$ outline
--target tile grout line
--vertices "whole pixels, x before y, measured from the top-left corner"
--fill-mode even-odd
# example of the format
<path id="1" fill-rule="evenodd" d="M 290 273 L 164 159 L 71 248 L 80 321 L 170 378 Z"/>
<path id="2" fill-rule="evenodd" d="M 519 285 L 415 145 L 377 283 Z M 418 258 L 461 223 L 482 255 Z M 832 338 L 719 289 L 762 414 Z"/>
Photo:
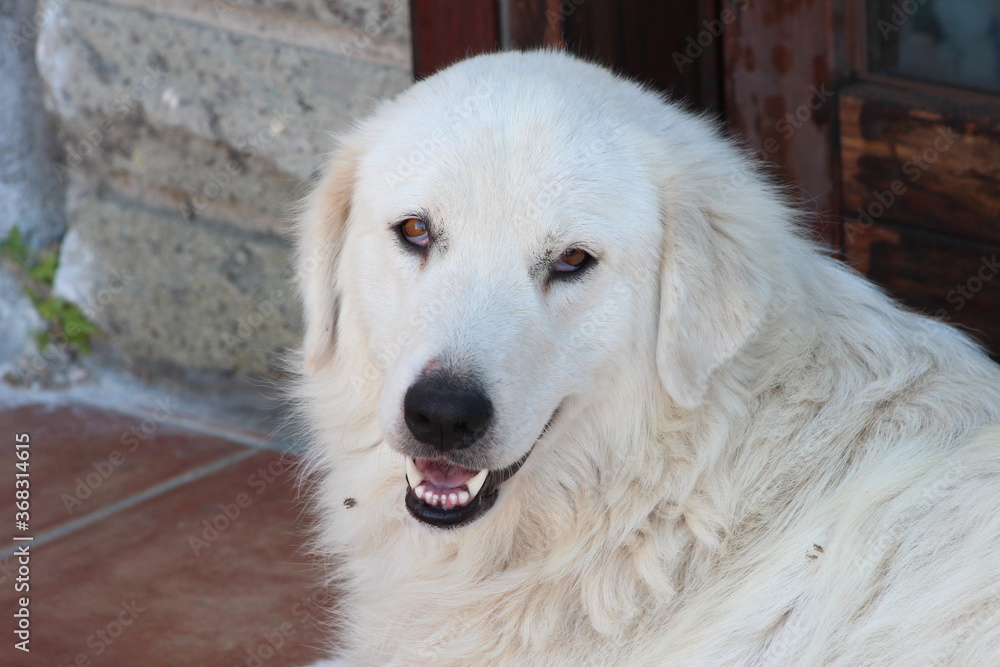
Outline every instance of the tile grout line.
<path id="1" fill-rule="evenodd" d="M 116 502 L 110 505 L 48 530 L 30 541 L 23 541 L 0 552 L 0 559 L 6 559 L 13 555 L 18 547 L 23 545 L 40 546 L 107 518 L 122 511 L 204 477 L 260 453 L 260 448 L 249 448 L 185 473 Z"/>

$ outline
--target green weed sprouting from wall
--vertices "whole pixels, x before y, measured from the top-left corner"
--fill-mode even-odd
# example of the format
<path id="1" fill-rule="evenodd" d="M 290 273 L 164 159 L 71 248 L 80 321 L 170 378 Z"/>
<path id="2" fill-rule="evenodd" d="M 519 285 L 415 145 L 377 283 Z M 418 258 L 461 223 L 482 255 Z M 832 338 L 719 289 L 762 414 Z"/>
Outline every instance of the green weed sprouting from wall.
<path id="1" fill-rule="evenodd" d="M 53 285 L 58 265 L 58 248 L 47 249 L 37 253 L 24 243 L 19 227 L 14 227 L 0 244 L 0 254 L 14 269 L 25 284 L 25 292 L 30 299 L 47 327 L 37 334 L 36 341 L 41 351 L 57 341 L 64 341 L 78 351 L 85 354 L 91 352 L 91 337 L 98 329 L 77 306 L 52 294 Z"/>

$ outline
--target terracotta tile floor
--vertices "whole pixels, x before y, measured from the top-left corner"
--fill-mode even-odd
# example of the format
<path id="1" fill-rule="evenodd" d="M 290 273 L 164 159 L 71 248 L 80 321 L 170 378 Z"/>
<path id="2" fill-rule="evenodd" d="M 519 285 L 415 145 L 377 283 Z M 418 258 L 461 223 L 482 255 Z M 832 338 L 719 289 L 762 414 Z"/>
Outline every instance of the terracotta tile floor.
<path id="1" fill-rule="evenodd" d="M 155 413 L 147 419 L 83 406 L 0 407 L 0 535 L 0 665 L 68 665 L 250 667 L 307 665 L 322 656 L 323 636 L 318 627 L 326 601 L 313 583 L 319 574 L 302 552 L 304 538 L 297 494 L 290 472 L 295 460 L 290 454 L 243 445 L 157 421 Z M 12 553 L 18 544 L 30 544 L 30 655 L 14 649 L 13 615 L 17 608 L 18 561 Z M 30 434 L 30 523 L 27 532 L 15 530 L 15 436 L 18 432 Z M 11 535 L 33 535 L 34 542 L 13 542 Z"/>

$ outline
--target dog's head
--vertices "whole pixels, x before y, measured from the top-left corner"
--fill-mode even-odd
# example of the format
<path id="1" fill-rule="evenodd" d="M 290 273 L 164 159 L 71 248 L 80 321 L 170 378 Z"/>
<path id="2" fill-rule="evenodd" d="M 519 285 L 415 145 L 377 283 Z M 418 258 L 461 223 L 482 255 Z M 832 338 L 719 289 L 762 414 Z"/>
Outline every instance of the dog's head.
<path id="1" fill-rule="evenodd" d="M 714 370 L 732 358 L 758 329 L 769 299 L 769 289 L 754 262 L 768 262 L 766 243 L 749 232 L 751 217 L 775 215 L 770 191 L 711 127 L 650 93 L 599 68 L 553 52 L 484 56 L 466 61 L 414 86 L 346 136 L 300 222 L 298 246 L 306 320 L 305 353 L 307 374 L 336 373 L 338 355 L 363 356 L 371 364 L 370 379 L 380 388 L 379 419 L 385 442 L 407 460 L 405 504 L 415 519 L 437 526 L 462 526 L 487 512 L 569 401 L 601 401 L 604 380 L 620 366 L 638 367 L 663 384 L 666 398 L 683 410 L 699 406 Z M 729 198 L 730 191 L 753 192 L 758 195 Z"/>

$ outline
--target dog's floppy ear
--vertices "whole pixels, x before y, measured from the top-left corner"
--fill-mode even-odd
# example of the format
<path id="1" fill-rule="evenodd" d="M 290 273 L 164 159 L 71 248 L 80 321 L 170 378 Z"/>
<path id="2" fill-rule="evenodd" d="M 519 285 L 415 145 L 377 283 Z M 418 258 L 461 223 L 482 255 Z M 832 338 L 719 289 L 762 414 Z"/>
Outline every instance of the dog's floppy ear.
<path id="1" fill-rule="evenodd" d="M 304 348 L 304 360 L 306 372 L 314 373 L 332 359 L 340 299 L 340 289 L 337 283 L 337 269 L 350 212 L 360 148 L 349 137 L 340 141 L 338 148 L 320 180 L 307 199 L 298 220 L 296 232 L 297 240 L 296 251 L 299 287 L 303 303 L 305 325 Z"/>
<path id="2" fill-rule="evenodd" d="M 755 240 L 747 220 L 737 216 L 753 215 L 753 209 L 740 211 L 734 207 L 714 208 L 692 202 L 676 203 L 664 212 L 665 239 L 661 281 L 660 311 L 656 357 L 659 376 L 669 396 L 682 407 L 693 408 L 700 404 L 715 370 L 732 359 L 761 327 L 772 299 L 765 258 L 754 256 Z"/>

